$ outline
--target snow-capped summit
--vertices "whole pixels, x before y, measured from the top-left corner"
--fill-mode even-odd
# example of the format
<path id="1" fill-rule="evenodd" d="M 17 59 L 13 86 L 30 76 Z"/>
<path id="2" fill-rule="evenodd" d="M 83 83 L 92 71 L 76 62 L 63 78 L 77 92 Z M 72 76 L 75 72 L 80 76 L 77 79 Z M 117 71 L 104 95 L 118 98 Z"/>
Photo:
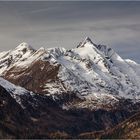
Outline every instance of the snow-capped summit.
<path id="1" fill-rule="evenodd" d="M 23 42 L 22 43 L 18 45 L 15 49 L 15 50 L 20 51 L 26 52 L 29 51 L 34 51 L 36 50 L 32 48 L 31 45 L 27 44 L 29 43 Z"/>
<path id="2" fill-rule="evenodd" d="M 82 44 L 89 43 L 93 44 L 92 40 L 88 37 L 86 37 L 84 41 L 83 40 Z"/>
<path id="3" fill-rule="evenodd" d="M 15 49 L 7 51 L 8 52 L 1 52 L 0 55 L 0 64 L 1 70 L 0 68 L 0 73 L 3 73 L 4 71 L 9 69 L 15 65 L 19 64 L 19 63 L 24 61 L 28 58 L 35 52 L 37 51 L 31 47 L 28 43 L 22 42 L 24 43 L 22 43 L 15 48 Z"/>
<path id="4" fill-rule="evenodd" d="M 85 44 L 89 44 L 90 45 L 91 44 L 96 46 L 96 43 L 95 45 L 89 37 L 87 37 L 81 42 L 80 42 L 78 46 L 77 47 L 77 48 L 82 47 L 86 46 L 85 45 Z"/>

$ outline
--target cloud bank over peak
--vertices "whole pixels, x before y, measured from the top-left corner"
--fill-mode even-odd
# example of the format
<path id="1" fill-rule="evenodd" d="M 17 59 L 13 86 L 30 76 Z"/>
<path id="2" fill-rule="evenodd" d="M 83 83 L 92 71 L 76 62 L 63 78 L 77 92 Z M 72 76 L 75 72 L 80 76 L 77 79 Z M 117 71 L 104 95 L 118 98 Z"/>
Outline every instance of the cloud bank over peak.
<path id="1" fill-rule="evenodd" d="M 140 38 L 139 40 L 140 32 L 140 7 L 140 2 L 127 2 L 123 1 L 113 2 L 103 2 L 91 1 L 87 2 L 79 1 L 64 2 L 64 1 L 59 2 L 49 1 L 44 1 L 40 2 L 38 1 L 34 2 L 30 1 L 29 2 L 25 1 L 19 2 L 16 1 L 12 2 L 0 1 L 0 20 L 1 18 L 0 27 L 0 40 L 1 44 L 0 51 L 4 50 L 8 50 L 14 48 L 21 42 L 27 42 L 36 48 L 45 47 L 59 47 L 72 48 L 76 46 L 81 40 L 87 36 L 90 36 L 95 43 L 108 45 L 115 49 L 122 57 L 127 58 L 131 58 L 140 63 L 140 56 L 137 54 L 140 50 Z"/>

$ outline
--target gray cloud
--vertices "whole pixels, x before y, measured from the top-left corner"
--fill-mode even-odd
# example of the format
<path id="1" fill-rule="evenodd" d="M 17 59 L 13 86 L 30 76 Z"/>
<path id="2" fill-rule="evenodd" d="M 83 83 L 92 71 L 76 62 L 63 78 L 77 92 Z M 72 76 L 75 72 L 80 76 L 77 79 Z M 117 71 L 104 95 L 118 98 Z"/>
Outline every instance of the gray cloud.
<path id="1" fill-rule="evenodd" d="M 42 47 L 61 47 L 70 48 L 74 47 L 82 40 L 87 36 L 90 36 L 95 43 L 99 43 L 108 45 L 116 50 L 122 57 L 127 58 L 131 58 L 139 62 L 140 62 L 140 58 L 139 54 L 140 48 L 140 14 L 140 2 L 127 2 L 123 1 L 113 2 L 91 2 L 93 1 L 85 2 L 80 1 L 70 2 L 63 2 L 65 1 L 58 2 L 54 1 L 44 2 L 46 1 L 38 2 L 27 1 L 17 2 L 8 2 L 0 1 L 0 43 L 1 41 L 0 51 L 5 50 L 13 49 L 20 43 L 24 41 L 30 43 L 33 47 L 37 48 Z"/>

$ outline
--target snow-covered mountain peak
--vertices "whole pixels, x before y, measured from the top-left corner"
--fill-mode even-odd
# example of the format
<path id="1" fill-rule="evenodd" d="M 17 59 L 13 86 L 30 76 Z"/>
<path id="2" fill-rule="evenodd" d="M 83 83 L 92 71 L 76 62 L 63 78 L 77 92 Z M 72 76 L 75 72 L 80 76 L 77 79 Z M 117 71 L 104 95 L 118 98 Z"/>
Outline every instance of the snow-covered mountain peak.
<path id="1" fill-rule="evenodd" d="M 95 45 L 89 37 L 87 37 L 81 42 L 80 42 L 78 46 L 77 47 L 77 48 L 81 48 L 86 46 L 87 45 L 91 45 L 96 46 L 96 43 Z"/>
<path id="2" fill-rule="evenodd" d="M 87 59 L 87 60 L 89 59 L 95 63 L 96 63 L 100 62 L 98 61 L 103 62 L 105 58 L 103 53 L 96 47 L 99 45 L 94 44 L 89 37 L 86 37 L 84 41 L 79 44 L 77 48 L 73 49 L 73 51 L 77 54 L 83 59 Z"/>
<path id="3" fill-rule="evenodd" d="M 34 51 L 35 49 L 31 47 L 28 43 L 24 42 L 22 42 L 22 43 L 18 45 L 15 49 L 15 50 L 20 51 L 26 52 L 30 50 L 30 51 Z"/>
<path id="4" fill-rule="evenodd" d="M 80 42 L 78 46 L 77 47 L 78 50 L 81 50 L 87 54 L 92 51 L 93 52 L 94 50 L 97 54 L 103 56 L 101 57 L 110 58 L 114 53 L 115 55 L 115 51 L 111 48 L 105 45 L 98 44 L 100 45 L 93 43 L 93 41 L 88 37 L 87 37 L 83 40 L 85 41 Z"/>
<path id="5" fill-rule="evenodd" d="M 88 42 L 93 43 L 91 39 L 88 37 L 86 37 L 84 41 L 84 42 Z"/>

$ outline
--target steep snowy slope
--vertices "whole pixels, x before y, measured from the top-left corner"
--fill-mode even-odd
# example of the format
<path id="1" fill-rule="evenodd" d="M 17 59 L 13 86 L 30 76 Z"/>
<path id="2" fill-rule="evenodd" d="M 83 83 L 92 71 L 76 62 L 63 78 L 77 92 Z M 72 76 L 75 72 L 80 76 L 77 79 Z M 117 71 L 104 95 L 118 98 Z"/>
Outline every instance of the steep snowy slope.
<path id="1" fill-rule="evenodd" d="M 90 38 L 86 38 L 84 41 L 79 44 L 76 48 L 69 50 L 62 48 L 51 48 L 47 49 L 41 48 L 39 50 L 35 50 L 26 43 L 22 43 L 15 49 L 6 53 L 5 52 L 0 54 L 0 59 L 1 75 L 6 79 L 17 85 L 24 87 L 27 89 L 36 93 L 44 94 L 51 97 L 55 100 L 64 100 L 63 108 L 74 107 L 91 108 L 95 108 L 99 105 L 105 104 L 111 106 L 117 103 L 120 98 L 132 99 L 135 100 L 140 98 L 140 74 L 139 65 L 129 60 L 124 60 L 112 49 L 106 46 L 102 45 L 97 45 L 92 42 Z M 77 96 L 78 100 L 74 97 L 72 96 Z"/>
<path id="2" fill-rule="evenodd" d="M 24 104 L 25 100 L 28 100 L 29 103 L 31 98 L 32 101 L 33 99 L 35 94 L 34 93 L 27 90 L 21 87 L 17 86 L 15 86 L 15 85 L 0 77 L 0 86 L 4 88 L 16 102 L 23 108 L 25 108 Z"/>

